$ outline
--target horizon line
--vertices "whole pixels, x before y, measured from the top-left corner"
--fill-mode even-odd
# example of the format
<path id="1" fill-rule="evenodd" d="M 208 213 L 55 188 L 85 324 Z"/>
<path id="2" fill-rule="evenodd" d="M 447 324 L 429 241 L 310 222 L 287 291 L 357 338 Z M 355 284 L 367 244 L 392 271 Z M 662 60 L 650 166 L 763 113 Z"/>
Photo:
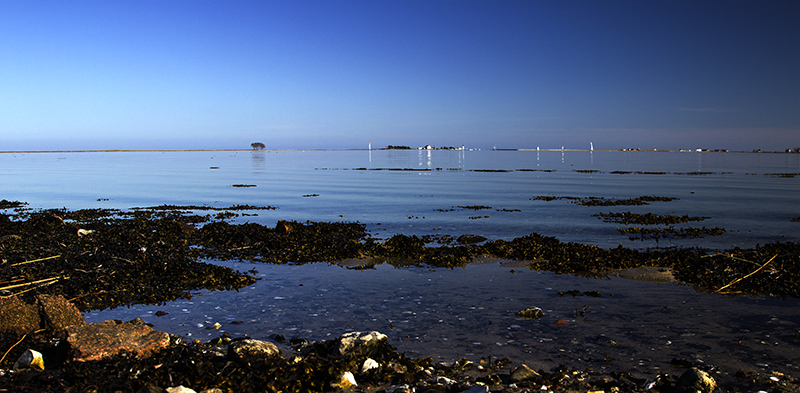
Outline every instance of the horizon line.
<path id="1" fill-rule="evenodd" d="M 250 148 L 208 149 L 78 149 L 56 150 L 0 150 L 0 154 L 56 153 L 110 153 L 163 152 L 227 152 L 282 151 L 378 151 L 382 150 L 395 151 L 517 151 L 534 151 L 591 152 L 595 151 L 602 152 L 677 152 L 700 153 L 788 153 L 784 151 L 758 151 L 758 149 L 750 151 L 738 150 L 706 150 L 686 149 L 674 150 L 668 149 L 662 150 L 650 149 L 646 150 L 642 149 L 587 149 L 565 148 L 540 148 L 506 148 L 454 150 L 448 149 L 397 149 L 379 148 L 375 149 L 363 148 L 292 148 L 254 149 Z"/>

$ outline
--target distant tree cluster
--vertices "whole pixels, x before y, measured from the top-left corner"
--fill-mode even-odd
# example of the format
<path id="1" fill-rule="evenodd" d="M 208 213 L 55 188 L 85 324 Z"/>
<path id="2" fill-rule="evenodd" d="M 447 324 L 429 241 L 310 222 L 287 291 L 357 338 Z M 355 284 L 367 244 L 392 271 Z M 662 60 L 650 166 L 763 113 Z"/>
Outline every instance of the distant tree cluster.
<path id="1" fill-rule="evenodd" d="M 391 150 L 408 150 L 412 149 L 408 146 L 394 145 L 389 145 L 384 149 Z"/>
<path id="2" fill-rule="evenodd" d="M 264 143 L 258 142 L 253 142 L 252 144 L 251 142 L 251 147 L 255 150 L 261 150 L 265 148 L 266 147 Z"/>

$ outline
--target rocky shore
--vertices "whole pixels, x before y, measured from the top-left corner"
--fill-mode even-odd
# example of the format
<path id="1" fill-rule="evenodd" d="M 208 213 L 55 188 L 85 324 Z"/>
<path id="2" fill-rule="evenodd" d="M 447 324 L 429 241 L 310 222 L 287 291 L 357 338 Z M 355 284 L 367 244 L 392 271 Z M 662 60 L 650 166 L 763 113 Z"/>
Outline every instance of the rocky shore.
<path id="1" fill-rule="evenodd" d="M 733 292 L 797 297 L 799 293 L 800 245 L 793 243 L 773 243 L 751 249 L 734 249 L 723 252 L 693 249 L 638 250 L 623 248 L 605 250 L 594 246 L 563 242 L 536 234 L 507 241 L 489 241 L 475 234 L 457 238 L 396 235 L 384 241 L 372 239 L 358 223 L 303 223 L 280 221 L 274 228 L 256 224 L 231 224 L 226 221 L 231 210 L 170 206 L 131 210 L 30 211 L 23 203 L 1 201 L 0 212 L 0 378 L 0 391 L 139 392 L 181 391 L 236 392 L 261 391 L 469 392 L 652 391 L 662 392 L 733 391 L 800 392 L 795 376 L 736 369 L 736 382 L 717 387 L 712 373 L 696 364 L 677 364 L 682 373 L 635 376 L 622 370 L 601 375 L 589 369 L 536 370 L 502 359 L 445 362 L 411 358 L 399 353 L 379 332 L 357 332 L 322 342 L 276 336 L 269 342 L 223 336 L 204 343 L 156 331 L 140 320 L 86 324 L 80 312 L 137 304 L 156 304 L 191 296 L 192 289 L 235 290 L 256 282 L 251 274 L 201 262 L 202 258 L 245 260 L 269 263 L 297 263 L 377 258 L 397 265 L 463 266 L 482 256 L 521 260 L 533 269 L 599 277 L 610 274 L 655 274 L 669 272 L 675 277 L 707 292 Z M 213 210 L 204 217 L 192 212 Z"/>

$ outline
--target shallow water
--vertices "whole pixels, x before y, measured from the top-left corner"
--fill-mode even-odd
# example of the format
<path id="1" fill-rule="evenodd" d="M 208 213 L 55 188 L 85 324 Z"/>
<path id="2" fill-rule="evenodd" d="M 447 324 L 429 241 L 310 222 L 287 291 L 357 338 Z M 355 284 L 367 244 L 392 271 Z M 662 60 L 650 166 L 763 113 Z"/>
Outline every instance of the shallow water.
<path id="1" fill-rule="evenodd" d="M 715 366 L 729 374 L 739 370 L 763 369 L 797 375 L 800 368 L 796 355 L 800 340 L 792 335 L 800 334 L 800 299 L 757 298 L 699 294 L 690 287 L 673 283 L 659 284 L 615 278 L 591 279 L 533 271 L 521 264 L 492 262 L 453 269 L 395 268 L 385 263 L 361 272 L 330 264 L 308 264 L 300 266 L 224 263 L 239 270 L 257 269 L 260 282 L 237 292 L 199 292 L 192 299 L 159 306 L 135 306 L 86 314 L 87 321 L 142 318 L 158 329 L 206 341 L 226 332 L 232 335 L 267 339 L 273 334 L 317 340 L 331 339 L 350 331 L 377 330 L 388 335 L 391 344 L 407 354 L 453 361 L 463 357 L 476 361 L 485 356 L 502 357 L 547 370 L 558 365 L 604 371 L 633 371 L 651 377 L 661 372 L 676 374 L 670 363 L 676 357 Z M 545 316 L 538 320 L 525 320 L 512 314 L 532 306 L 543 308 Z M 581 295 L 558 294 L 576 289 Z M 156 318 L 156 311 L 165 311 L 170 314 Z M 209 328 L 216 323 L 223 325 L 219 330 Z M 596 291 L 599 297 L 581 294 Z"/>

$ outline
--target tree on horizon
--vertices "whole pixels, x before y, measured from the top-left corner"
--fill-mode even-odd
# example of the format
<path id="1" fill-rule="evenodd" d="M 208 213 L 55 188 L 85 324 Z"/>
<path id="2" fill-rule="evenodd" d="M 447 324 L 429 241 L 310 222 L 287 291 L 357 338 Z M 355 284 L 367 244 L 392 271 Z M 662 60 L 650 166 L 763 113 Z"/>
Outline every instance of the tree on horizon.
<path id="1" fill-rule="evenodd" d="M 264 143 L 258 142 L 253 142 L 252 144 L 251 142 L 251 147 L 255 150 L 260 150 L 265 148 L 266 147 Z"/>

